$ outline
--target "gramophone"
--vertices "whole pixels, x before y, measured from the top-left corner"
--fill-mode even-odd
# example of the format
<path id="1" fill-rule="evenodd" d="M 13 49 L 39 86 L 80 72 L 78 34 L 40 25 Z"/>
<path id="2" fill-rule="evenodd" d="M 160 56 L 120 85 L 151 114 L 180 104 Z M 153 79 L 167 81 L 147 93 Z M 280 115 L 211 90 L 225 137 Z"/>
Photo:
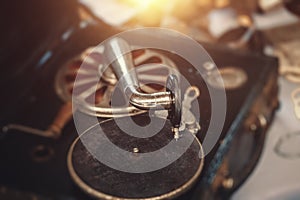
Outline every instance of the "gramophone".
<path id="1" fill-rule="evenodd" d="M 73 8 L 66 2 L 57 4 L 51 1 L 48 6 L 35 3 L 37 12 L 31 12 L 34 17 L 40 16 L 49 17 L 49 21 L 32 26 L 22 26 L 18 23 L 20 43 L 13 43 L 12 30 L 6 34 L 12 36 L 3 39 L 5 47 L 9 47 L 1 61 L 4 66 L 13 66 L 1 75 L 1 88 L 5 97 L 2 104 L 1 121 L 0 152 L 2 160 L 0 168 L 0 197 L 29 197 L 65 199 L 113 198 L 111 197 L 143 199 L 151 198 L 208 199 L 228 198 L 243 182 L 252 171 L 259 158 L 266 132 L 278 106 L 277 59 L 244 50 L 235 50 L 222 46 L 200 43 L 212 58 L 195 63 L 204 74 L 199 74 L 192 64 L 184 57 L 177 55 L 172 51 L 152 48 L 142 48 L 126 39 L 109 39 L 106 46 L 97 48 L 98 44 L 118 32 L 98 19 L 86 8 L 76 3 Z M 216 93 L 225 92 L 227 110 L 223 127 L 215 145 L 209 152 L 206 143 L 213 136 L 214 131 L 208 131 L 210 123 L 218 124 L 212 117 L 212 100 L 209 94 L 210 89 Z M 99 159 L 103 152 L 110 154 L 109 141 L 127 153 L 128 159 L 122 154 L 116 154 L 123 165 L 111 165 L 122 167 L 123 171 L 105 165 L 112 156 L 103 156 L 106 160 Z M 148 166 L 157 167 L 154 161 L 160 160 L 169 161 L 177 155 L 181 155 L 168 165 L 153 171 L 141 170 Z M 167 146 L 174 143 L 172 151 L 158 151 L 160 154 L 150 154 L 148 162 L 141 162 L 136 166 L 131 163 L 141 161 L 142 156 Z M 141 35 L 139 41 L 148 40 L 150 44 L 161 39 L 159 34 L 151 34 Z M 28 9 L 19 4 L 14 22 L 28 14 Z M 58 137 L 41 137 L 49 127 L 53 127 Z M 188 43 L 181 43 L 181 49 L 199 58 L 207 53 L 198 54 L 185 47 Z M 160 125 L 161 129 L 154 136 L 148 135 L 156 126 L 147 126 L 152 123 Z M 131 121 L 144 129 L 129 132 L 122 130 L 133 130 Z M 28 17 L 25 24 L 31 24 L 33 17 Z M 182 74 L 190 85 L 186 84 L 179 74 Z M 34 30 L 38 37 L 33 37 L 30 30 Z M 77 16 L 70 20 L 64 16 Z M 56 17 L 66 19 L 60 22 Z M 113 94 L 115 101 L 109 101 Z M 189 144 L 187 148 L 181 148 L 185 144 Z M 31 41 L 31 46 L 25 41 Z M 16 48 L 21 44 L 22 49 Z M 43 10 L 46 14 L 40 15 Z M 155 83 L 149 83 L 149 79 Z"/>
<path id="2" fill-rule="evenodd" d="M 117 110 L 113 111 L 115 102 L 110 101 L 111 109 L 109 114 L 111 119 L 103 120 L 100 116 L 104 114 L 97 106 L 88 105 L 74 97 L 73 102 L 82 111 L 99 117 L 96 121 L 86 117 L 79 113 L 74 116 L 75 123 L 83 124 L 77 130 L 83 130 L 80 135 L 71 146 L 68 156 L 68 169 L 73 180 L 79 188 L 90 196 L 102 199 L 141 199 L 190 198 L 224 198 L 229 196 L 245 179 L 254 167 L 262 147 L 262 142 L 268 125 L 272 120 L 274 112 L 278 106 L 278 100 L 273 98 L 277 91 L 276 77 L 277 73 L 274 68 L 276 61 L 270 58 L 264 59 L 257 55 L 253 57 L 246 53 L 239 56 L 259 62 L 265 62 L 266 70 L 260 71 L 262 80 L 266 81 L 262 74 L 269 74 L 264 86 L 260 84 L 253 88 L 250 81 L 258 71 L 253 68 L 229 65 L 232 61 L 227 61 L 223 55 L 224 51 L 231 53 L 235 51 L 226 48 L 219 51 L 209 51 L 212 55 L 226 60 L 220 63 L 220 71 L 216 71 L 216 64 L 209 59 L 199 64 L 205 75 L 199 73 L 183 58 L 171 52 L 154 49 L 175 62 L 179 73 L 184 75 L 191 86 L 182 86 L 182 78 L 173 70 L 169 70 L 170 75 L 165 75 L 166 83 L 162 83 L 164 90 L 159 92 L 145 92 L 140 84 L 139 67 L 135 65 L 132 57 L 138 45 L 134 44 L 129 45 L 125 40 L 117 37 L 108 39 L 105 44 L 95 48 L 90 53 L 94 58 L 97 52 L 103 63 L 112 63 L 106 70 L 103 64 L 100 69 L 102 81 L 111 82 L 112 74 L 117 94 L 111 94 L 112 99 L 114 95 L 120 99 L 124 98 L 128 100 L 121 107 L 125 105 L 127 115 L 119 111 L 120 102 L 116 102 Z M 228 111 L 220 137 L 210 150 L 207 145 L 207 138 L 213 139 L 210 130 L 210 123 L 214 123 L 211 92 L 221 93 L 222 89 L 226 91 Z M 160 125 L 162 120 L 167 120 L 160 131 L 155 135 L 143 134 L 143 131 L 149 133 L 156 128 L 150 123 Z M 186 149 L 176 160 L 161 168 L 157 167 L 158 163 L 169 160 L 179 153 Z M 160 35 L 152 36 L 145 34 L 140 37 L 153 42 L 162 38 Z M 245 92 L 245 98 L 237 98 L 247 86 L 253 96 L 246 98 L 249 93 Z M 78 75 L 75 80 L 73 93 L 77 94 L 76 83 L 85 77 Z M 245 152 L 250 157 L 237 156 L 237 152 Z M 85 61 L 77 72 L 85 71 Z M 171 144 L 174 149 L 160 151 Z M 115 151 L 114 145 L 123 150 Z M 157 166 L 153 172 L 149 167 Z M 206 49 L 210 49 L 210 45 L 205 45 Z M 121 83 L 115 84 L 116 78 Z M 87 63 L 91 56 L 87 55 Z M 141 70 L 149 65 L 141 66 Z M 167 108 L 167 112 L 159 110 Z M 219 116 L 222 109 L 219 106 Z M 88 122 L 81 122 L 84 118 Z M 186 49 L 183 43 L 181 48 Z M 139 41 L 139 36 L 134 38 Z M 95 92 L 100 88 L 95 87 Z M 149 157 L 143 157 L 149 153 Z"/>

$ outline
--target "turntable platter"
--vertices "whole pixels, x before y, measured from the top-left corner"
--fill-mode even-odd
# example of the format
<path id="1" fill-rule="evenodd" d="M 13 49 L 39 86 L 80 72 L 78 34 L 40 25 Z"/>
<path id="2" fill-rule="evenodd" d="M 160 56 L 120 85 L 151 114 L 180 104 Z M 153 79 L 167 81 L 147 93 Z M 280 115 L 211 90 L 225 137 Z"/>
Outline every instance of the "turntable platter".
<path id="1" fill-rule="evenodd" d="M 138 163 L 141 154 L 149 152 L 153 152 L 166 146 L 174 141 L 174 136 L 171 131 L 171 125 L 170 121 L 166 121 L 162 130 L 152 137 L 144 138 L 134 137 L 125 133 L 119 128 L 114 119 L 109 119 L 91 128 L 81 135 L 73 144 L 70 149 L 68 157 L 68 166 L 71 176 L 76 184 L 85 192 L 93 197 L 104 199 L 118 198 L 119 199 L 162 199 L 176 197 L 185 191 L 196 181 L 199 176 L 203 166 L 203 152 L 201 144 L 195 136 L 189 132 L 183 132 L 181 138 L 175 142 L 179 145 L 173 148 L 173 152 L 162 151 L 162 157 L 170 157 L 179 150 L 183 148 L 184 141 L 191 141 L 185 152 L 176 160 L 170 164 L 162 168 L 156 170 L 143 173 L 132 173 L 114 169 L 106 165 L 101 162 L 87 150 L 86 145 L 98 146 L 94 149 L 100 151 L 102 147 L 107 146 L 107 142 L 102 139 L 104 133 L 109 141 L 120 148 L 131 153 L 130 161 L 122 163 L 123 167 L 132 168 L 132 163 Z M 147 131 L 147 123 L 149 123 L 149 117 L 144 115 L 130 117 L 138 124 L 145 127 L 145 131 Z M 129 117 L 117 118 L 122 121 L 127 121 Z M 156 120 L 159 122 L 165 119 L 157 118 L 151 118 L 151 120 Z M 155 157 L 160 155 L 154 154 L 153 162 L 155 162 Z M 86 141 L 90 141 L 87 145 Z"/>

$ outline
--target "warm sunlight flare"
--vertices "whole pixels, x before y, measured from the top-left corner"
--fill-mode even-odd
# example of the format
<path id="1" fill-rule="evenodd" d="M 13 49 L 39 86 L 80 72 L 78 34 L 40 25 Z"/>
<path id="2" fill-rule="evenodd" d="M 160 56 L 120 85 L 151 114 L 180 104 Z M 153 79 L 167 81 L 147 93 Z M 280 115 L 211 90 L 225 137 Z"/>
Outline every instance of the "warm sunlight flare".
<path id="1" fill-rule="evenodd" d="M 120 2 L 125 3 L 138 8 L 141 9 L 147 9 L 149 7 L 154 5 L 154 4 L 158 5 L 163 4 L 161 0 L 120 0 Z"/>

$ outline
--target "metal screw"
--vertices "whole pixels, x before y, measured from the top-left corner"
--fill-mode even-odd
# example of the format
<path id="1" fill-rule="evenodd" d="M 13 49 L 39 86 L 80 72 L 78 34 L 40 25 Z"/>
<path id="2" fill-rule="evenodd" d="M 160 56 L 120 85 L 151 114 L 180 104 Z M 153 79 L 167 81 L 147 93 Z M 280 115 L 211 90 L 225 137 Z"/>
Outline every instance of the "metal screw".
<path id="1" fill-rule="evenodd" d="M 179 129 L 177 128 L 172 127 L 172 131 L 174 134 L 174 139 L 177 141 L 180 137 L 179 133 Z"/>
<path id="2" fill-rule="evenodd" d="M 133 148 L 133 152 L 135 153 L 139 153 L 139 149 L 137 148 Z"/>
<path id="3" fill-rule="evenodd" d="M 257 125 L 255 124 L 251 124 L 249 128 L 250 128 L 250 130 L 254 132 L 255 131 L 257 130 Z"/>

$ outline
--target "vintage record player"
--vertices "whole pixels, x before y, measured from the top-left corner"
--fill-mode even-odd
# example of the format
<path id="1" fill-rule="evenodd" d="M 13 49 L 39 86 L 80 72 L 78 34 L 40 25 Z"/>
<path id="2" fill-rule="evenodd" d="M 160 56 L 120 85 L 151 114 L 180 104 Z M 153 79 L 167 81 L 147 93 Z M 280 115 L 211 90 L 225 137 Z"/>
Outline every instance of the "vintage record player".
<path id="1" fill-rule="evenodd" d="M 103 55 L 108 54 L 94 47 L 119 31 L 108 26 L 96 18 L 83 6 L 72 1 L 48 2 L 29 1 L 16 6 L 8 2 L 4 13 L 13 18 L 4 20 L 8 26 L 7 34 L 1 38 L 4 49 L 1 58 L 1 88 L 2 94 L 0 120 L 1 129 L 0 140 L 0 199 L 92 199 L 96 198 L 145 199 L 162 199 L 166 198 L 189 199 L 227 199 L 243 182 L 255 167 L 263 147 L 266 132 L 278 106 L 277 59 L 241 50 L 234 50 L 224 46 L 202 44 L 214 61 L 202 63 L 203 70 L 207 72 L 206 83 L 202 77 L 189 62 L 174 53 L 156 49 L 142 49 L 131 51 L 128 58 L 132 68 L 136 67 L 137 80 L 127 79 L 126 84 L 137 81 L 143 85 L 138 92 L 143 93 L 147 103 L 152 103 L 151 94 L 160 94 L 163 98 L 155 100 L 168 109 L 168 118 L 159 134 L 147 139 L 130 137 L 115 125 L 129 118 L 141 126 L 147 126 L 150 118 L 159 122 L 167 116 L 163 114 L 151 115 L 152 111 L 144 110 L 149 104 L 124 106 L 120 105 L 113 111 L 109 97 L 117 87 L 116 81 L 124 71 L 122 64 L 115 64 L 105 72 L 98 68 L 103 61 Z M 87 138 L 91 147 L 106 145 L 104 135 L 121 148 L 136 155 L 132 160 L 138 159 L 139 153 L 150 152 L 175 140 L 176 134 L 182 114 L 182 105 L 187 94 L 192 94 L 197 101 L 193 101 L 189 110 L 192 114 L 197 106 L 200 112 L 190 124 L 186 123 L 183 138 L 177 138 L 179 142 L 192 141 L 190 148 L 175 162 L 161 169 L 147 173 L 122 172 L 108 167 L 96 159 L 86 148 L 81 139 Z M 202 144 L 206 136 L 211 117 L 211 101 L 208 88 L 218 91 L 222 86 L 214 75 L 213 66 L 218 66 L 225 87 L 227 112 L 223 129 L 217 143 L 209 153 L 204 156 Z M 179 88 L 176 77 L 177 72 L 183 74 L 192 87 Z M 72 106 L 72 97 L 81 97 L 84 107 Z M 87 120 L 78 130 L 75 123 L 79 117 Z M 106 75 L 104 80 L 95 80 L 94 75 L 101 72 Z M 31 19 L 40 17 L 35 23 L 31 25 Z M 28 10 L 34 5 L 34 9 L 28 17 Z M 126 93 L 120 89 L 120 99 Z M 134 45 L 129 44 L 125 48 L 133 49 Z M 157 84 L 146 84 L 149 79 Z M 112 47 L 106 51 L 113 52 L 116 47 Z M 94 87 L 94 95 L 89 91 Z M 97 124 L 92 121 L 96 116 Z M 99 135 L 99 126 L 103 130 Z M 19 26 L 11 26 L 13 22 Z M 170 104 L 165 99 L 172 100 Z M 86 67 L 81 68 L 84 62 Z M 75 82 L 80 77 L 80 82 Z M 137 68 L 142 65 L 146 67 Z"/>

